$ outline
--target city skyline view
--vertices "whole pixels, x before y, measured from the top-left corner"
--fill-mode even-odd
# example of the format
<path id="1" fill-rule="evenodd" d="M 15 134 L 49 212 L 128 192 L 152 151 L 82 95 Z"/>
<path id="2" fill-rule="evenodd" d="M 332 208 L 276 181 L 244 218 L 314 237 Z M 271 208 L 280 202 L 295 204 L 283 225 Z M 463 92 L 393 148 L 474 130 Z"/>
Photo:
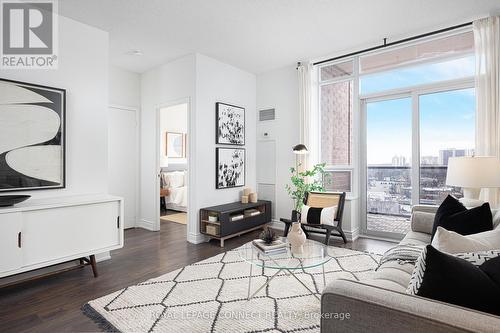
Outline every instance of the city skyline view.
<path id="1" fill-rule="evenodd" d="M 411 206 L 415 204 L 439 205 L 447 195 L 462 196 L 462 189 L 446 185 L 447 164 L 450 157 L 469 156 L 474 154 L 475 140 L 475 97 L 473 88 L 469 88 L 418 95 L 414 101 L 411 96 L 401 98 L 370 102 L 366 105 L 367 173 L 367 229 L 387 232 L 404 233 L 410 229 L 409 217 L 411 213 Z M 392 87 L 396 84 L 415 85 L 429 82 L 438 70 L 445 75 L 440 79 L 451 79 L 446 74 L 450 68 L 465 65 L 464 68 L 473 68 L 470 57 L 460 61 L 420 66 L 387 72 L 381 75 L 378 82 Z M 419 164 L 420 169 L 419 184 L 412 184 L 411 168 L 417 166 L 412 162 L 413 134 L 418 134 Z M 418 112 L 418 124 L 413 124 L 414 112 Z M 418 191 L 418 202 L 413 201 L 415 191 Z M 468 74 L 467 69 L 458 73 Z"/>

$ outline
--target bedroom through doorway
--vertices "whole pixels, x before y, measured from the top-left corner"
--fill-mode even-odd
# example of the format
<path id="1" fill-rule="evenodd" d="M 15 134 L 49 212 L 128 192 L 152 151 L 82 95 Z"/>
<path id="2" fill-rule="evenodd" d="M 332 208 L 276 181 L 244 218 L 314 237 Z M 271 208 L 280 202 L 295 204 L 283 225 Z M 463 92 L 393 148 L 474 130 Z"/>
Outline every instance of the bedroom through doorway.
<path id="1" fill-rule="evenodd" d="M 160 108 L 159 113 L 160 134 L 159 136 L 160 186 L 160 195 L 159 199 L 160 203 L 160 229 L 178 230 L 179 233 L 186 235 L 188 202 L 188 117 L 189 106 L 188 103 L 178 104 Z"/>

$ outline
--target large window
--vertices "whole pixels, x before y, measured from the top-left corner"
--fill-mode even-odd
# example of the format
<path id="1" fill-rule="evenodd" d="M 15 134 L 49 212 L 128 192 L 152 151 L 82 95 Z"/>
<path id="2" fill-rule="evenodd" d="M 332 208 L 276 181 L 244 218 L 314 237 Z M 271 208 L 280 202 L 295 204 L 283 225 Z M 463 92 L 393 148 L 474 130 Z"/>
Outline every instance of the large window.
<path id="1" fill-rule="evenodd" d="M 319 89 L 320 95 L 320 115 L 319 119 L 320 137 L 320 153 L 321 161 L 326 163 L 328 175 L 330 182 L 325 182 L 328 190 L 334 190 L 352 192 L 353 125 L 353 89 L 354 83 L 353 76 L 354 62 L 351 60 L 342 63 L 329 65 L 322 67 L 320 71 L 321 84 Z"/>
<path id="2" fill-rule="evenodd" d="M 361 197 L 363 210 L 362 227 L 365 233 L 383 236 L 396 236 L 406 233 L 410 228 L 409 217 L 412 204 L 439 204 L 447 194 L 462 196 L 462 189 L 446 185 L 447 164 L 450 157 L 472 155 L 474 151 L 475 118 L 473 33 L 469 30 L 463 30 L 373 53 L 318 66 L 319 152 L 320 161 L 326 163 L 333 182 L 327 189 L 348 191 Z M 354 184 L 355 175 L 359 175 L 359 184 Z M 354 154 L 357 150 L 355 142 L 359 142 L 359 154 Z"/>
<path id="3" fill-rule="evenodd" d="M 420 193 L 419 198 L 421 204 L 439 205 L 448 194 L 458 197 L 463 197 L 462 189 L 446 185 L 446 174 L 449 157 L 470 156 L 474 154 L 475 112 L 475 102 L 474 89 L 470 88 L 419 95 L 420 161 Z"/>

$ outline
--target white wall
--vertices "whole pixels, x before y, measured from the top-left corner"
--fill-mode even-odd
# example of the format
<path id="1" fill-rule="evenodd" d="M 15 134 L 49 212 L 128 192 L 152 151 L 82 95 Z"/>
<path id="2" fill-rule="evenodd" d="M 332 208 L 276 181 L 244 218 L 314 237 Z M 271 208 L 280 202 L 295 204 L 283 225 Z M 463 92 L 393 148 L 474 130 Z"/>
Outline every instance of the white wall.
<path id="1" fill-rule="evenodd" d="M 108 33 L 103 31 L 61 16 L 59 20 L 59 65 L 57 70 L 0 70 L 0 77 L 15 80 L 66 89 L 67 94 L 66 109 L 66 189 L 45 190 L 27 192 L 34 197 L 59 196 L 67 194 L 107 192 L 107 118 L 108 94 Z"/>
<path id="2" fill-rule="evenodd" d="M 243 188 L 225 189 L 215 189 L 215 125 L 215 102 L 223 102 L 245 108 L 246 131 L 245 135 L 246 163 L 246 187 L 256 188 L 255 150 L 256 142 L 256 79 L 255 75 L 218 61 L 203 55 L 197 55 L 196 74 L 196 157 L 197 166 L 195 178 L 197 195 L 196 212 L 201 208 L 209 206 L 238 201 Z M 196 216 L 191 216 L 190 224 L 197 227 Z M 198 230 L 190 229 L 193 237 Z"/>
<path id="3" fill-rule="evenodd" d="M 295 66 L 291 65 L 287 67 L 258 75 L 257 80 L 257 110 L 275 108 L 277 120 L 258 123 L 257 128 L 257 140 L 267 139 L 276 141 L 276 218 L 289 217 L 293 208 L 293 202 L 286 193 L 285 185 L 290 183 L 290 177 L 289 168 L 295 165 L 295 158 L 291 148 L 299 142 L 299 120 L 298 97 L 298 82 Z M 348 196 L 343 217 L 343 229 L 348 239 L 356 239 L 359 234 L 359 198 L 352 196 Z M 275 225 L 282 228 L 282 222 Z M 269 133 L 268 137 L 264 137 L 263 133 Z M 261 162 L 261 158 L 257 163 Z"/>
<path id="4" fill-rule="evenodd" d="M 192 54 L 145 72 L 141 77 L 141 129 L 140 204 L 140 220 L 138 225 L 148 229 L 155 230 L 157 210 L 157 203 L 159 199 L 156 187 L 157 174 L 159 170 L 156 170 L 156 162 L 159 157 L 158 151 L 156 127 L 158 110 L 162 106 L 166 106 L 183 102 L 188 98 L 190 102 L 190 109 L 195 111 L 196 71 L 196 55 Z M 195 133 L 189 134 L 192 141 Z M 188 146 L 190 150 L 188 155 L 192 153 L 192 147 Z M 190 195 L 194 191 L 189 191 Z"/>
<path id="5" fill-rule="evenodd" d="M 141 104 L 140 91 L 141 93 L 141 81 L 140 74 L 119 68 L 115 66 L 109 66 L 109 105 L 133 108 L 139 109 Z"/>
<path id="6" fill-rule="evenodd" d="M 171 164 L 183 164 L 187 163 L 187 158 L 167 158 L 166 153 L 166 132 L 181 133 L 186 134 L 188 131 L 188 105 L 184 103 L 160 109 L 160 143 L 159 141 L 160 149 L 160 166 L 165 167 Z"/>
<path id="7" fill-rule="evenodd" d="M 287 67 L 262 74 L 257 76 L 257 110 L 274 108 L 276 113 L 276 120 L 258 123 L 257 130 L 257 139 L 266 139 L 262 134 L 266 132 L 269 134 L 267 139 L 276 140 L 276 201 L 275 205 L 276 209 L 276 218 L 285 217 L 289 218 L 293 207 L 293 202 L 289 197 L 284 186 L 290 182 L 289 168 L 295 165 L 295 157 L 292 152 L 292 147 L 299 142 L 299 121 L 298 98 L 298 84 L 295 66 L 292 65 Z"/>
<path id="8" fill-rule="evenodd" d="M 143 74 L 141 89 L 142 107 L 141 124 L 142 128 L 141 153 L 141 206 L 142 226 L 147 228 L 155 224 L 157 196 L 155 192 L 156 176 L 155 163 L 157 155 L 154 131 L 158 107 L 181 103 L 186 97 L 190 100 L 189 128 L 188 133 L 191 143 L 188 147 L 189 164 L 190 168 L 189 189 L 189 211 L 188 240 L 195 243 L 203 241 L 204 237 L 200 236 L 198 224 L 198 212 L 200 208 L 239 200 L 241 188 L 215 190 L 215 103 L 219 101 L 241 106 L 246 109 L 246 186 L 255 187 L 256 102 L 256 76 L 203 55 L 193 54 L 151 70 Z"/>

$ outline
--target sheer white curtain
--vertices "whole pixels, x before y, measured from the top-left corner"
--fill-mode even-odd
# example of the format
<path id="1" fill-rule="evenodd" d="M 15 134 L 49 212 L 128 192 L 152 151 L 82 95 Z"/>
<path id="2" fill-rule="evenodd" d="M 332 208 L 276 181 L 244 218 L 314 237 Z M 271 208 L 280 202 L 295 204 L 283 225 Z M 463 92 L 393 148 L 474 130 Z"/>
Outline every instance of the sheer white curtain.
<path id="1" fill-rule="evenodd" d="M 473 22 L 473 27 L 475 43 L 476 67 L 476 77 L 475 79 L 477 116 L 476 125 L 476 155 L 491 156 L 495 156 L 500 157 L 500 16 L 481 19 Z M 491 207 L 498 207 L 500 197 L 498 189 L 484 189 L 481 194 L 482 200 L 490 202 Z"/>
<path id="2" fill-rule="evenodd" d="M 297 67 L 299 103 L 299 113 L 300 117 L 299 121 L 300 133 L 300 143 L 304 144 L 311 152 L 310 128 L 311 130 L 311 82 L 312 64 L 300 62 Z M 310 168 L 310 161 L 311 159 L 309 155 L 300 155 L 301 161 L 301 170 Z"/>

